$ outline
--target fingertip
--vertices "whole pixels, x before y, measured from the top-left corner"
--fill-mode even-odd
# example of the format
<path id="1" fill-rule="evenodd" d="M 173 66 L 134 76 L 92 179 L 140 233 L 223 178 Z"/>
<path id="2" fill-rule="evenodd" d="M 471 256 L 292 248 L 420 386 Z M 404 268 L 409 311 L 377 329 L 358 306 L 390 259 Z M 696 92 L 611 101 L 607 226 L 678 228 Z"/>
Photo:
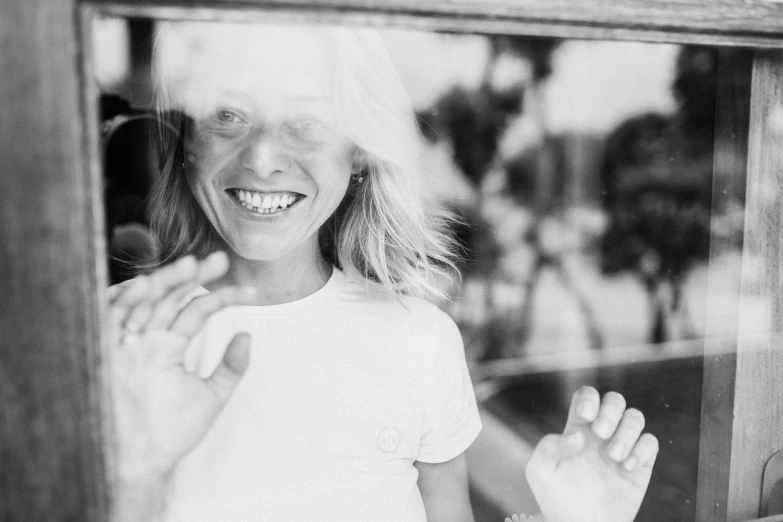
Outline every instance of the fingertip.
<path id="1" fill-rule="evenodd" d="M 536 446 L 530 459 L 525 468 L 525 474 L 529 481 L 531 477 L 540 477 L 545 474 L 556 465 L 560 454 L 559 443 L 561 436 L 552 434 L 548 434 L 541 439 Z"/>
<path id="2" fill-rule="evenodd" d="M 229 259 L 227 254 L 222 251 L 217 251 L 211 253 L 201 261 L 200 268 L 197 278 L 203 282 L 207 282 L 218 278 L 225 274 L 229 267 Z"/>
<path id="3" fill-rule="evenodd" d="M 221 250 L 213 252 L 207 256 L 206 260 L 211 263 L 218 264 L 228 264 L 229 259 L 227 253 Z"/>
<path id="4" fill-rule="evenodd" d="M 134 278 L 132 288 L 131 286 L 132 290 L 137 293 L 142 291 L 146 291 L 150 285 L 150 277 L 146 275 L 141 275 Z"/>
<path id="5" fill-rule="evenodd" d="M 657 438 L 653 435 L 649 433 L 644 433 L 636 443 L 628 459 L 635 459 L 629 466 L 632 464 L 634 469 L 642 467 L 651 469 L 655 463 L 659 450 L 659 443 Z"/>
<path id="6" fill-rule="evenodd" d="M 634 470 L 636 467 L 638 463 L 638 458 L 632 455 L 627 459 L 623 462 L 623 467 L 626 471 L 630 472 Z"/>
<path id="7" fill-rule="evenodd" d="M 576 412 L 582 420 L 593 421 L 598 414 L 600 402 L 600 396 L 598 392 L 595 388 L 588 386 L 581 386 L 574 394 L 573 401 L 576 406 Z"/>
<path id="8" fill-rule="evenodd" d="M 198 263 L 195 257 L 191 253 L 181 259 L 179 263 L 179 268 L 184 271 L 189 272 L 193 271 L 194 273 L 198 267 Z"/>
<path id="9" fill-rule="evenodd" d="M 252 335 L 248 332 L 240 332 L 235 335 L 230 344 L 225 354 L 224 359 L 227 367 L 235 374 L 243 374 L 249 363 L 249 352 Z"/>
<path id="10" fill-rule="evenodd" d="M 577 407 L 577 412 L 582 419 L 587 420 L 592 420 L 595 416 L 595 410 L 588 402 L 584 402 Z"/>

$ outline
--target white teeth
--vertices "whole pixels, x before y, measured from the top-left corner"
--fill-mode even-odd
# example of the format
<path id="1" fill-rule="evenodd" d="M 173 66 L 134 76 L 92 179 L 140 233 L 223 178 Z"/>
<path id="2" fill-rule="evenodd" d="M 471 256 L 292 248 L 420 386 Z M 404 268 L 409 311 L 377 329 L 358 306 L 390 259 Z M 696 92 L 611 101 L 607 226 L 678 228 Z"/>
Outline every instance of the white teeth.
<path id="1" fill-rule="evenodd" d="M 296 196 L 278 193 L 273 196 L 269 194 L 264 195 L 263 193 L 253 192 L 242 189 L 237 189 L 235 194 L 240 203 L 245 207 L 259 213 L 274 213 L 287 208 L 293 204 L 297 200 Z"/>

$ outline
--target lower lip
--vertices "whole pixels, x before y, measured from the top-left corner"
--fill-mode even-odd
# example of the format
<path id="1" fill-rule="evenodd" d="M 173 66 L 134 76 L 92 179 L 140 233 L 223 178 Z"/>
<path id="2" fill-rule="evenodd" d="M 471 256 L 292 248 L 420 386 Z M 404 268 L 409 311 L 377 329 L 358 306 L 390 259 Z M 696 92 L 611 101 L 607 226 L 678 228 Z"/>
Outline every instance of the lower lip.
<path id="1" fill-rule="evenodd" d="M 285 209 L 272 213 L 259 213 L 249 209 L 241 204 L 238 200 L 229 194 L 224 194 L 233 202 L 235 207 L 239 210 L 242 215 L 248 217 L 255 219 L 266 220 L 275 219 L 289 214 L 289 212 L 305 199 L 303 197 L 290 206 Z"/>

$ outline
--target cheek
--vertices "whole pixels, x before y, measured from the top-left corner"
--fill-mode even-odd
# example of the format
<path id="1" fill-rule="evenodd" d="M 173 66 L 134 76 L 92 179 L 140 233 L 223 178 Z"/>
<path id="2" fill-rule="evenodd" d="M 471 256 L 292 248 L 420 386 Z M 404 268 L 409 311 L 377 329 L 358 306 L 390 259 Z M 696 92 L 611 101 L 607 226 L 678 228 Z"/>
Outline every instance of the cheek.
<path id="1" fill-rule="evenodd" d="M 334 197 L 341 200 L 349 185 L 354 153 L 354 146 L 343 146 L 321 147 L 306 154 L 296 154 L 296 159 L 300 166 L 314 178 L 321 192 L 335 193 Z"/>
<path id="2" fill-rule="evenodd" d="M 195 136 L 185 141 L 185 147 L 186 161 L 185 165 L 191 187 L 199 183 L 209 183 L 217 173 L 231 166 L 240 157 L 241 147 L 235 143 L 208 137 Z"/>

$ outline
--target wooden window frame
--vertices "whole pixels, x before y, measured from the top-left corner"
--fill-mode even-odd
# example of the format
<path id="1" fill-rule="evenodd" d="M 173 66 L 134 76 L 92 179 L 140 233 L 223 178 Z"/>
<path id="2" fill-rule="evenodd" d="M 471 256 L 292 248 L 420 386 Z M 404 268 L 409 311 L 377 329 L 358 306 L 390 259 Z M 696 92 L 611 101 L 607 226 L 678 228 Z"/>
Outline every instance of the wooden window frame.
<path id="1" fill-rule="evenodd" d="M 754 59 L 742 73 L 753 80 L 750 100 L 738 95 L 731 77 L 721 77 L 716 115 L 713 210 L 725 206 L 724 190 L 747 178 L 744 241 L 765 254 L 768 263 L 762 276 L 752 281 L 739 274 L 733 292 L 739 300 L 750 291 L 765 296 L 774 332 L 781 331 L 780 300 L 781 217 L 762 206 L 763 194 L 770 186 L 782 189 L 783 154 L 776 148 L 783 87 L 783 5 L 779 1 L 629 0 L 250 0 L 81 1 L 73 0 L 27 0 L 0 3 L 0 198 L 0 336 L 3 340 L 0 356 L 0 519 L 108 521 L 112 475 L 107 402 L 102 400 L 110 390 L 101 366 L 106 356 L 102 326 L 107 279 L 98 139 L 97 97 L 87 47 L 91 17 L 97 14 L 164 18 L 298 20 L 423 29 L 592 39 L 625 40 L 749 47 Z M 774 333 L 752 336 L 742 335 L 742 309 L 736 308 L 734 336 L 712 338 L 710 332 L 725 332 L 726 324 L 708 302 L 697 504 L 697 521 L 736 521 L 757 518 L 763 465 L 771 454 L 783 447 L 783 386 L 776 384 L 775 371 L 783 362 Z M 711 260 L 729 248 L 715 236 L 711 244 Z"/>

